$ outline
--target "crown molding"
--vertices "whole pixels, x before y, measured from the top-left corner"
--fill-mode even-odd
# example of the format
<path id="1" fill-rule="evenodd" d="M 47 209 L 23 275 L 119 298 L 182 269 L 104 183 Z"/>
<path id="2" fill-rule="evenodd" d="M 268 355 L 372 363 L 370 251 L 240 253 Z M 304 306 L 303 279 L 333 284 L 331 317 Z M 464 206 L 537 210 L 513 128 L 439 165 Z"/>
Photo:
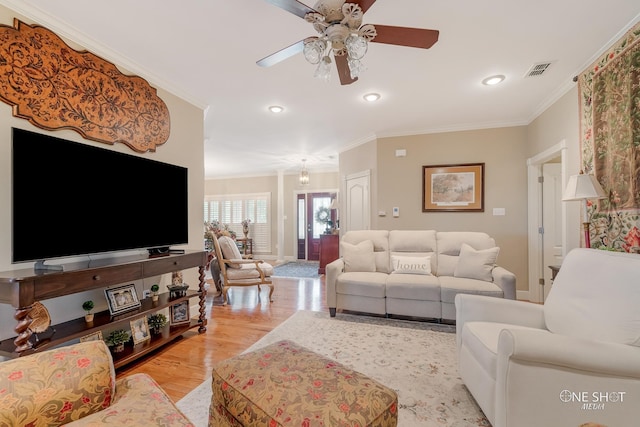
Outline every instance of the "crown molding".
<path id="1" fill-rule="evenodd" d="M 40 9 L 18 0 L 0 0 L 0 4 L 30 20 L 32 24 L 44 26 L 59 36 L 72 42 L 114 64 L 119 68 L 121 67 L 143 78 L 155 86 L 170 93 L 203 110 L 207 109 L 208 104 L 201 99 L 197 99 L 180 88 L 163 79 L 149 70 L 143 68 L 133 60 L 115 51 L 106 45 L 89 37 L 64 21 L 52 16 Z"/>

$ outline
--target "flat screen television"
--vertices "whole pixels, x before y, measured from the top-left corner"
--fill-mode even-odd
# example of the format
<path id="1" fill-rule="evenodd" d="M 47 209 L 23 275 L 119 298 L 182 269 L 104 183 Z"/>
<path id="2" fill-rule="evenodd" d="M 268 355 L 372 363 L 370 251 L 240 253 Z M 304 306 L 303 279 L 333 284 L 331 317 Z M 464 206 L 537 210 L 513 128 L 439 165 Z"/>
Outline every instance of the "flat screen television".
<path id="1" fill-rule="evenodd" d="M 12 262 L 40 261 L 48 259 L 138 249 L 155 249 L 161 252 L 170 246 L 188 242 L 188 203 L 187 168 L 34 132 L 12 128 Z"/>

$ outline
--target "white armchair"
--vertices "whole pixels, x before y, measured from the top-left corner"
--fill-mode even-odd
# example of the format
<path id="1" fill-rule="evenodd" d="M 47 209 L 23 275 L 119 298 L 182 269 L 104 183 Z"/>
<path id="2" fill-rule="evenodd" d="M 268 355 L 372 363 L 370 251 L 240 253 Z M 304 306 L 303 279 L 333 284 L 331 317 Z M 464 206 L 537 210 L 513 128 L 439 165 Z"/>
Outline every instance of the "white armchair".
<path id="1" fill-rule="evenodd" d="M 463 294 L 456 295 L 456 328 L 459 369 L 461 378 L 493 426 L 500 427 L 578 426 L 590 422 L 610 427 L 637 424 L 640 418 L 640 255 L 588 249 L 573 249 L 565 258 L 544 306 L 526 302 Z"/>

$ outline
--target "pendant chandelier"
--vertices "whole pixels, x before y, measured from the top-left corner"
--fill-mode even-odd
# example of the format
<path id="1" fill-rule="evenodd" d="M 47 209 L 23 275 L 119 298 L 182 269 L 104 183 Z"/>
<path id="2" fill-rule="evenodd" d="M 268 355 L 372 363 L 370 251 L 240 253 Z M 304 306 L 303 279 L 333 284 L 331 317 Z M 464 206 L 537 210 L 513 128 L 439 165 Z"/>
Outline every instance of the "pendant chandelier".
<path id="1" fill-rule="evenodd" d="M 300 184 L 303 185 L 308 185 L 309 183 L 309 174 L 307 170 L 305 165 L 306 159 L 302 159 L 302 168 L 300 172 L 299 179 Z"/>

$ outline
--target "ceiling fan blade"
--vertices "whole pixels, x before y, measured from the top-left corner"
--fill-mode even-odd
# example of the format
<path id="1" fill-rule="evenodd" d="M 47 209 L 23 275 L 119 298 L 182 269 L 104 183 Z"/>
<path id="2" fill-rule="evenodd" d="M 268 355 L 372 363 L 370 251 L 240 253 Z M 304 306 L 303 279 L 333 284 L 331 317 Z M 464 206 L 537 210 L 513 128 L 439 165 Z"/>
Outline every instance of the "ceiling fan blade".
<path id="1" fill-rule="evenodd" d="M 269 67 L 278 63 L 303 51 L 304 47 L 305 40 L 301 40 L 264 58 L 261 59 L 256 62 L 258 66 L 265 67 Z"/>
<path id="2" fill-rule="evenodd" d="M 316 12 L 315 10 L 300 2 L 295 0 L 265 0 L 268 2 L 282 9 L 300 17 L 304 19 L 306 14 L 312 12 Z"/>
<path id="3" fill-rule="evenodd" d="M 372 40 L 372 42 L 428 49 L 429 48 L 438 41 L 439 34 L 439 30 L 422 29 L 414 28 L 379 25 L 373 24 L 377 33 L 376 37 Z"/>
<path id="4" fill-rule="evenodd" d="M 341 85 L 348 85 L 358 80 L 358 78 L 351 78 L 350 71 L 348 64 L 346 55 L 334 55 L 334 59 L 336 64 L 337 70 Z"/>
<path id="5" fill-rule="evenodd" d="M 359 5 L 364 13 L 365 12 L 374 4 L 376 0 L 350 0 L 349 3 L 355 3 Z"/>

